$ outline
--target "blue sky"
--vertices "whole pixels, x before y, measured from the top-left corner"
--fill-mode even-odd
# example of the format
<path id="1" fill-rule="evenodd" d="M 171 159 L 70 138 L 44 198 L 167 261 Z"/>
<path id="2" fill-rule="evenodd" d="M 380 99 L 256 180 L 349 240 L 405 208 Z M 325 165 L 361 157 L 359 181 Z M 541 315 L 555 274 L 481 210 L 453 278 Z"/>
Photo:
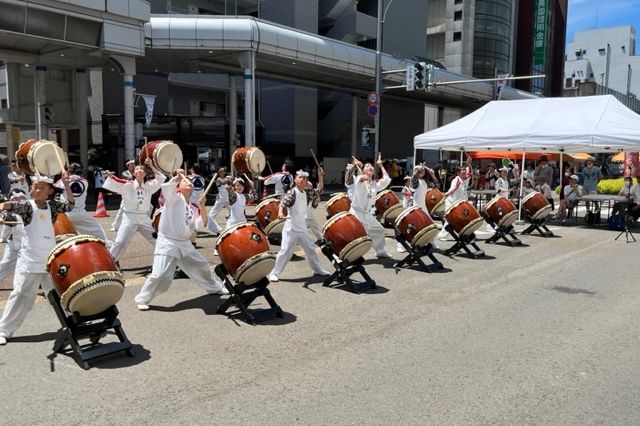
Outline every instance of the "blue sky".
<path id="1" fill-rule="evenodd" d="M 567 37 L 567 43 L 573 41 L 573 35 L 575 31 L 579 31 L 623 25 L 633 25 L 640 35 L 640 0 L 568 0 Z"/>

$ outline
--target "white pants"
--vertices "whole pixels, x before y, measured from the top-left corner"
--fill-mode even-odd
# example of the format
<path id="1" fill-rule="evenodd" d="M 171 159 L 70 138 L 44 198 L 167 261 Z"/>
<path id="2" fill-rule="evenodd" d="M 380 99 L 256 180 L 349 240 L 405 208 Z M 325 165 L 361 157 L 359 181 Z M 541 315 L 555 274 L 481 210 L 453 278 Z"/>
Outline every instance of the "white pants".
<path id="1" fill-rule="evenodd" d="M 316 240 L 320 240 L 324 237 L 316 220 L 315 217 L 306 217 L 305 220 L 306 225 L 311 231 L 314 236 L 315 236 Z"/>
<path id="2" fill-rule="evenodd" d="M 8 242 L 6 247 L 2 258 L 0 261 L 0 282 L 9 276 L 13 276 L 15 268 L 16 263 L 20 249 L 20 243 L 12 239 Z"/>
<path id="3" fill-rule="evenodd" d="M 11 227 L 7 225 L 0 225 L 0 241 L 8 241 L 8 239 L 11 233 L 12 227 Z"/>
<path id="4" fill-rule="evenodd" d="M 222 285 L 215 277 L 211 270 L 208 261 L 195 249 L 179 258 L 172 256 L 161 254 L 155 254 L 151 275 L 147 279 L 139 293 L 135 298 L 135 303 L 147 305 L 158 295 L 168 290 L 173 279 L 176 265 L 180 267 L 182 271 L 188 275 L 190 279 L 209 293 L 214 293 L 220 290 Z"/>
<path id="5" fill-rule="evenodd" d="M 112 229 L 118 230 L 121 224 L 124 211 L 123 208 L 124 203 L 122 201 L 120 207 L 118 210 L 116 214 L 116 216 L 111 226 Z"/>
<path id="6" fill-rule="evenodd" d="M 0 336 L 7 338 L 11 337 L 16 330 L 21 326 L 32 307 L 35 301 L 36 295 L 40 285 L 46 293 L 53 289 L 49 273 L 28 273 L 16 271 L 14 278 L 14 289 L 10 294 L 5 307 L 0 323 Z"/>
<path id="7" fill-rule="evenodd" d="M 372 244 L 377 256 L 386 256 L 387 254 L 385 247 L 385 239 L 384 228 L 371 213 L 366 213 L 351 209 L 350 213 L 354 214 L 361 222 L 365 228 L 369 237 L 372 239 Z"/>
<path id="8" fill-rule="evenodd" d="M 72 223 L 79 234 L 86 234 L 94 236 L 103 240 L 109 249 L 112 245 L 112 241 L 108 240 L 106 235 L 103 229 L 97 221 L 91 215 L 91 214 L 85 211 L 86 212 L 68 212 L 67 214 Z"/>
<path id="9" fill-rule="evenodd" d="M 116 261 L 119 261 L 128 246 L 136 231 L 143 235 L 143 236 L 151 245 L 155 247 L 155 240 L 152 235 L 154 231 L 151 225 L 151 220 L 145 215 L 140 215 L 144 217 L 140 223 L 135 220 L 129 219 L 130 212 L 124 214 L 123 222 L 119 228 L 115 241 L 109 251 Z"/>
<path id="10" fill-rule="evenodd" d="M 225 208 L 229 207 L 229 200 L 223 200 L 217 199 L 214 205 L 209 212 L 208 217 L 208 225 L 207 227 L 212 233 L 216 234 L 220 233 L 222 229 L 219 225 L 215 220 L 215 217 Z"/>
<path id="11" fill-rule="evenodd" d="M 297 243 L 300 244 L 304 251 L 308 262 L 315 274 L 323 270 L 316 252 L 314 243 L 310 235 L 306 232 L 300 232 L 289 230 L 285 224 L 285 228 L 282 233 L 282 237 L 281 246 L 276 258 L 275 266 L 271 272 L 271 274 L 278 276 L 284 269 L 287 263 L 291 258 Z"/>

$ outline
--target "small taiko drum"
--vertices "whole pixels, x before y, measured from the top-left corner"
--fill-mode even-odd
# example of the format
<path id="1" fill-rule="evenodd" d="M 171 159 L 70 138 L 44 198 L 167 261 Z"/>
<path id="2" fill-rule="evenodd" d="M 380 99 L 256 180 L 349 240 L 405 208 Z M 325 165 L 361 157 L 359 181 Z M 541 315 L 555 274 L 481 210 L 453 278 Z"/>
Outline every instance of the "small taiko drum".
<path id="1" fill-rule="evenodd" d="M 508 198 L 500 197 L 495 197 L 486 204 L 485 211 L 488 216 L 500 227 L 507 228 L 513 224 L 517 218 L 517 208 Z"/>
<path id="2" fill-rule="evenodd" d="M 182 151 L 178 145 L 169 140 L 158 140 L 146 143 L 141 149 L 139 158 L 140 164 L 144 164 L 147 158 L 150 158 L 155 169 L 159 170 L 165 174 L 171 174 L 178 168 L 182 167 L 183 157 Z"/>
<path id="3" fill-rule="evenodd" d="M 428 211 L 431 215 L 435 215 L 440 216 L 444 213 L 445 207 L 444 201 L 445 197 L 441 191 L 436 188 L 431 188 L 426 191 L 425 197 L 425 204 Z"/>
<path id="4" fill-rule="evenodd" d="M 413 247 L 423 247 L 433 241 L 439 231 L 430 216 L 419 207 L 414 206 L 402 212 L 395 220 L 395 227 L 405 241 L 406 241 Z"/>
<path id="5" fill-rule="evenodd" d="M 386 219 L 395 220 L 402 211 L 402 206 L 397 196 L 393 191 L 389 190 L 384 190 L 377 194 L 375 204 L 376 211 L 379 218 L 382 222 L 386 222 Z"/>
<path id="6" fill-rule="evenodd" d="M 483 220 L 476 208 L 472 204 L 465 200 L 461 200 L 452 205 L 446 210 L 445 215 L 446 220 L 460 236 L 464 236 L 472 234 L 482 226 Z"/>
<path id="7" fill-rule="evenodd" d="M 522 204 L 527 214 L 534 220 L 546 217 L 552 209 L 552 208 L 548 201 L 544 196 L 544 195 L 538 192 L 533 192 L 522 199 Z"/>
<path id="8" fill-rule="evenodd" d="M 334 253 L 342 260 L 349 262 L 353 262 L 360 258 L 369 251 L 372 246 L 372 241 L 368 236 L 364 227 L 357 217 L 348 212 L 342 212 L 335 215 L 324 224 L 323 231 L 324 239 L 326 240 Z"/>
<path id="9" fill-rule="evenodd" d="M 74 226 L 68 216 L 64 213 L 57 213 L 56 219 L 53 225 L 56 242 L 58 243 L 64 240 L 77 234 Z"/>
<path id="10" fill-rule="evenodd" d="M 256 221 L 259 227 L 268 235 L 275 233 L 282 233 L 286 219 L 278 219 L 278 214 L 280 202 L 277 198 L 267 198 L 260 203 L 256 208 L 255 215 Z"/>
<path id="11" fill-rule="evenodd" d="M 256 283 L 268 275 L 275 265 L 276 255 L 270 252 L 270 247 L 267 236 L 255 225 L 248 223 L 240 223 L 227 230 L 219 236 L 216 242 L 216 247 L 221 261 L 225 268 L 237 283 L 249 286 Z"/>
<path id="12" fill-rule="evenodd" d="M 239 147 L 233 153 L 231 161 L 235 169 L 236 173 L 259 174 L 263 171 L 266 165 L 266 158 L 263 152 L 258 147 Z"/>
<path id="13" fill-rule="evenodd" d="M 113 258 L 107 249 L 103 240 L 90 235 L 78 235 L 69 238 L 57 244 L 51 252 L 47 261 L 46 268 L 52 279 L 54 288 L 60 296 L 62 305 L 68 312 L 76 312 L 84 316 L 94 315 L 102 312 L 118 302 L 123 294 L 125 281 L 124 277 L 119 271 Z"/>
<path id="14" fill-rule="evenodd" d="M 15 154 L 16 162 L 17 166 L 24 172 L 31 175 L 38 174 L 52 177 L 62 172 L 61 163 L 64 165 L 68 163 L 66 154 L 54 141 L 31 139 L 19 145 L 18 149 Z"/>
<path id="15" fill-rule="evenodd" d="M 351 202 L 349 198 L 347 193 L 342 192 L 333 195 L 326 203 L 327 219 L 341 212 L 348 212 L 351 206 Z"/>

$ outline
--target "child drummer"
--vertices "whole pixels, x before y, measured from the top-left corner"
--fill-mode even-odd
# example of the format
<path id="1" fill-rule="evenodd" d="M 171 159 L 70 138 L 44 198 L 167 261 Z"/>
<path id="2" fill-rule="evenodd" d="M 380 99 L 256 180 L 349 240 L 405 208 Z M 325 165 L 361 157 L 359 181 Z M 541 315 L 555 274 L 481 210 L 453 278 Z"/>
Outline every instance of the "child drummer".
<path id="1" fill-rule="evenodd" d="M 4 216 L 0 222 L 15 222 L 15 215 L 19 215 L 22 219 L 24 227 L 21 244 L 21 252 L 16 265 L 14 279 L 14 289 L 10 294 L 0 321 L 0 345 L 5 345 L 7 341 L 20 326 L 33 306 L 37 292 L 40 285 L 46 292 L 52 289 L 51 278 L 45 269 L 48 256 L 56 244 L 53 224 L 57 217 L 58 213 L 70 211 L 74 205 L 73 193 L 69 185 L 69 174 L 65 171 L 62 176 L 67 202 L 62 202 L 53 199 L 54 190 L 53 179 L 43 176 L 36 176 L 32 178 L 31 194 L 32 200 L 14 201 L 9 201 L 0 204 Z"/>

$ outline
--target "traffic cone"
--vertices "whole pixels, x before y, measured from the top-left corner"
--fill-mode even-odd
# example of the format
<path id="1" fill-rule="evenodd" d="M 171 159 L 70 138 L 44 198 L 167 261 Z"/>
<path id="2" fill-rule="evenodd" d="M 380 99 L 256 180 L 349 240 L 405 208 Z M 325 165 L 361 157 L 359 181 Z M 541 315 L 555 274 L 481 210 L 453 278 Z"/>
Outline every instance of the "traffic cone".
<path id="1" fill-rule="evenodd" d="M 97 218 L 109 217 L 109 214 L 107 213 L 104 201 L 102 192 L 99 192 L 95 215 L 92 217 Z"/>
<path id="2" fill-rule="evenodd" d="M 165 203 L 163 193 L 161 192 L 158 198 L 158 203 L 160 207 L 163 207 Z"/>

